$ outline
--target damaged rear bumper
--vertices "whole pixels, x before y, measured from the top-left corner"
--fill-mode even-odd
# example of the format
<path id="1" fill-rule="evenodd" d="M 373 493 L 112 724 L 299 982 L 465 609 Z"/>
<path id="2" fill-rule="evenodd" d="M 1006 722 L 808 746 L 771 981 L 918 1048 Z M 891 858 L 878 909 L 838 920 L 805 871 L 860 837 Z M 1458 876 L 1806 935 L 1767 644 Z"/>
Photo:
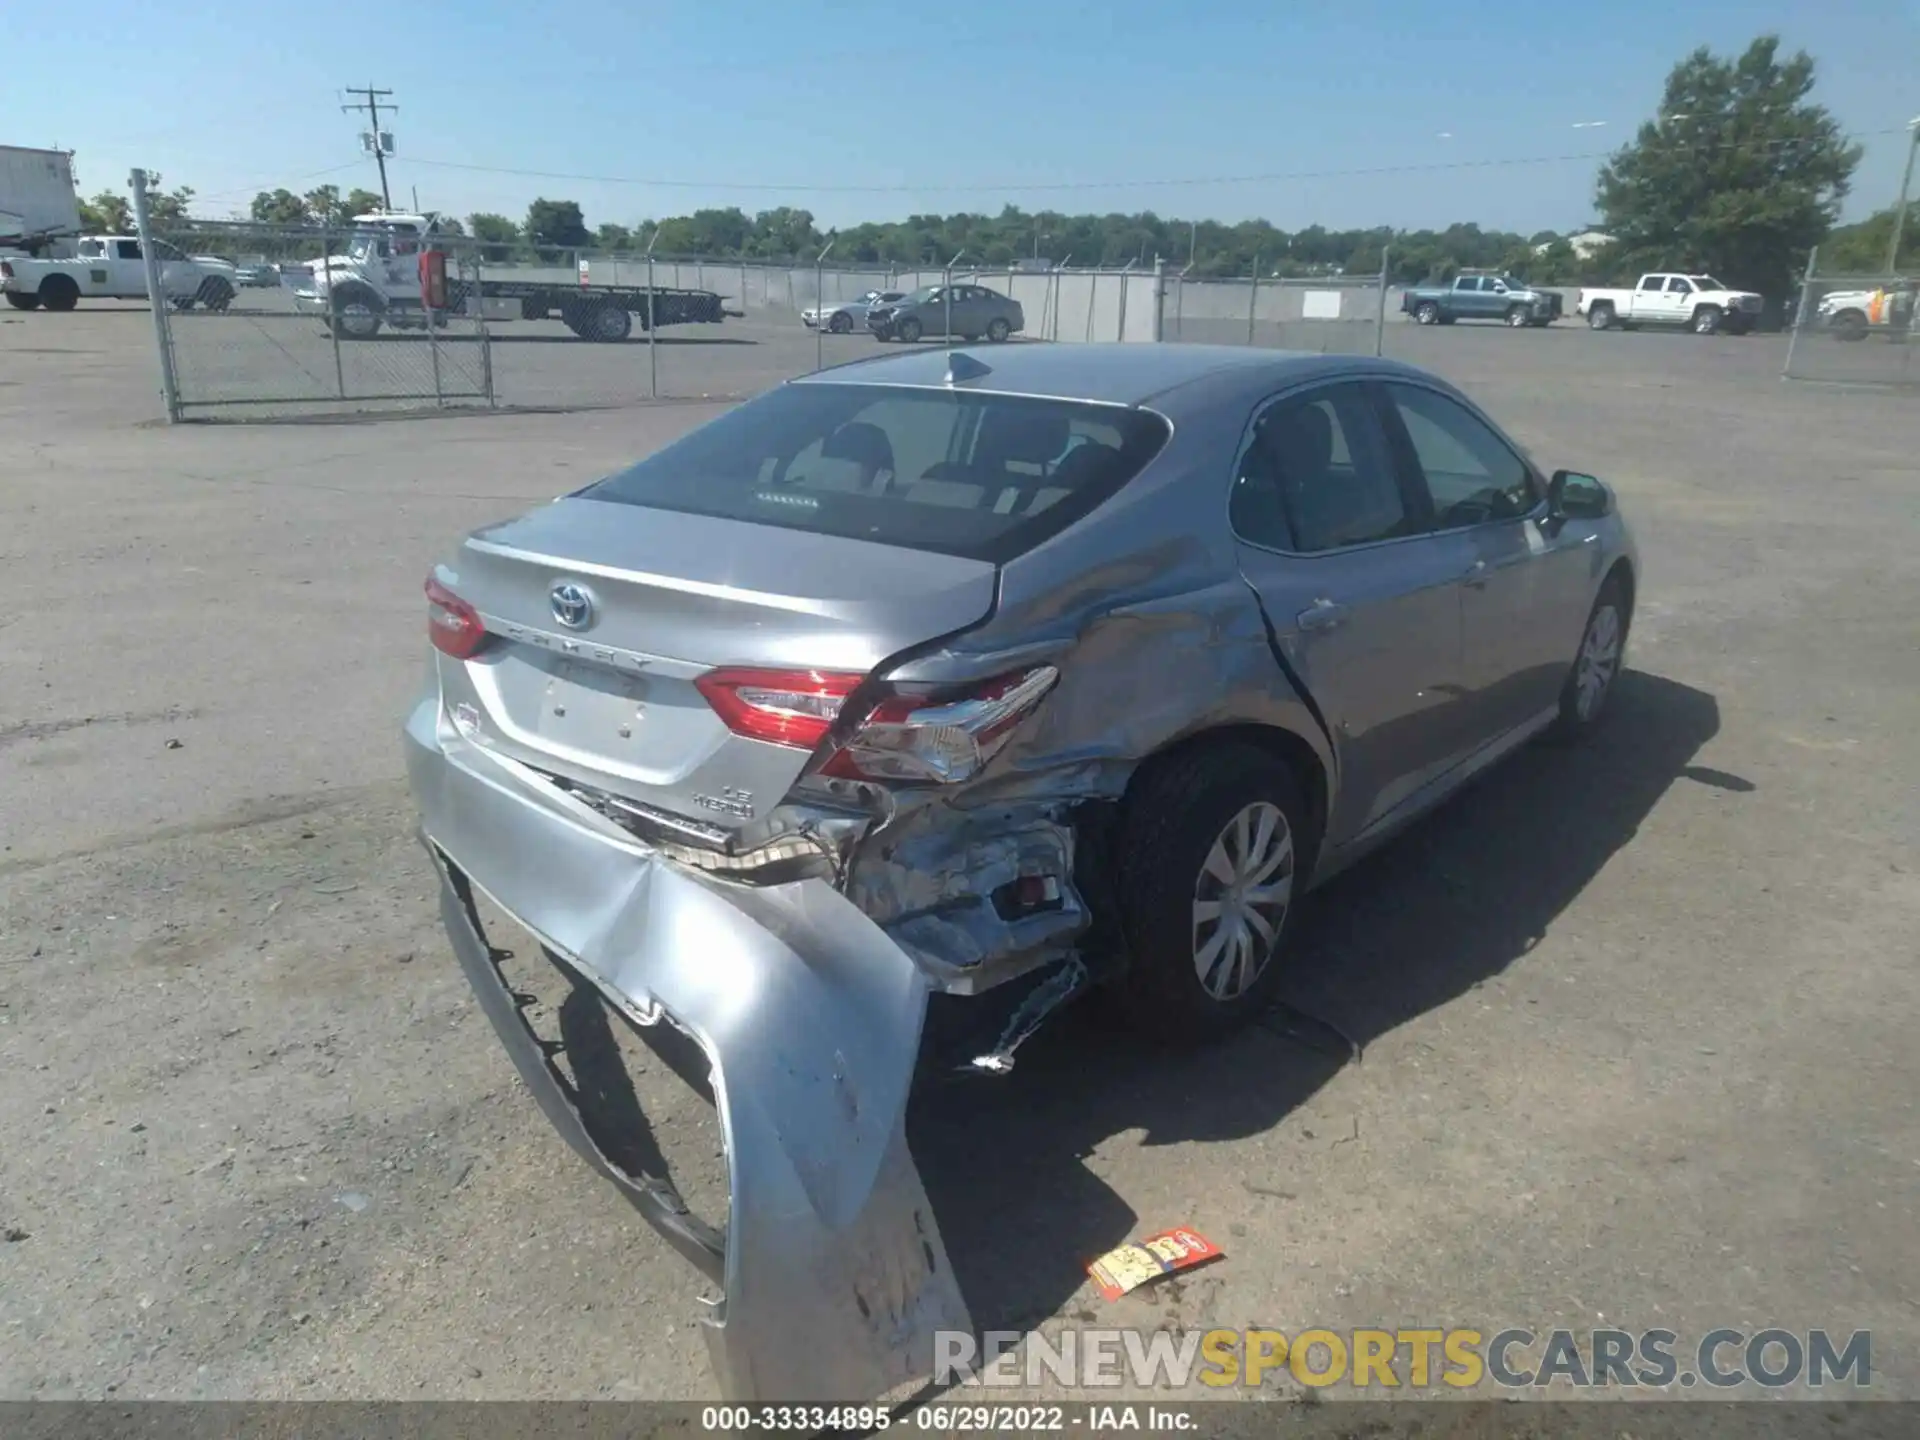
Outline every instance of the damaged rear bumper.
<path id="1" fill-rule="evenodd" d="M 935 1332 L 972 1327 L 905 1137 L 905 1113 L 930 989 L 918 965 L 824 879 L 753 888 L 711 879 L 668 861 L 514 762 L 478 749 L 446 725 L 435 700 L 418 706 L 406 726 L 407 761 L 425 836 L 441 874 L 443 920 L 464 971 L 529 1090 L 564 1139 L 620 1190 L 668 1241 L 721 1287 L 723 1297 L 705 1323 L 716 1376 L 727 1399 L 867 1400 L 931 1372 Z M 707 1055 L 726 1151 L 730 1210 L 724 1234 L 690 1216 L 663 1180 L 624 1173 L 595 1145 L 568 1085 L 527 1023 L 481 929 L 474 893 L 482 892 L 638 1025 L 668 1021 L 691 1036 Z"/>

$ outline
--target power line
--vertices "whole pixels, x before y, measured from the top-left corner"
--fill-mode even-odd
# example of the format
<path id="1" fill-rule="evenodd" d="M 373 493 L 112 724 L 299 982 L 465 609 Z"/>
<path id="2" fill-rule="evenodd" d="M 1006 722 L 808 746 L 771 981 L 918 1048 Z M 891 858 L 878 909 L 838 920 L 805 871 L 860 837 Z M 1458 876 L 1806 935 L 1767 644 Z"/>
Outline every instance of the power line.
<path id="1" fill-rule="evenodd" d="M 1610 159 L 1614 151 L 1593 151 L 1557 155 L 1406 163 L 1396 165 L 1207 176 L 1088 181 L 972 183 L 968 184 L 894 184 L 740 183 L 721 181 L 593 175 L 415 158 L 412 163 L 434 168 L 535 179 L 715 192 L 914 194 L 925 193 L 991 193 L 998 194 L 1211 186 L 1562 164 Z M 1777 149 L 1809 142 L 1797 137 L 1762 141 L 1705 142 L 1672 147 L 1696 153 Z M 1849 133 L 1840 137 L 1845 141 L 1906 132 L 1904 126 Z"/>
<path id="2" fill-rule="evenodd" d="M 361 161 L 351 161 L 288 179 L 284 177 L 254 185 L 230 188 L 222 191 L 197 194 L 195 199 L 207 201 L 223 199 L 235 195 L 250 195 L 274 188 L 284 188 L 356 168 Z"/>

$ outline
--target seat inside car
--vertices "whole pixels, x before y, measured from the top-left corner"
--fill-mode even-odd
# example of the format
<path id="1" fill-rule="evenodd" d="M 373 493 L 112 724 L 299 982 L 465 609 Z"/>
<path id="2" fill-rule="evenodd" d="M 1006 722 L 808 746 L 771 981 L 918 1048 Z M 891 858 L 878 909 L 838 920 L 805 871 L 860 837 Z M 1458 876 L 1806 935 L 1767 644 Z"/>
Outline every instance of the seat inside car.
<path id="1" fill-rule="evenodd" d="M 927 503 L 971 508 L 990 503 L 997 514 L 1033 509 L 1041 488 L 1049 488 L 1052 468 L 1072 441 L 1068 417 L 1057 413 L 1036 411 L 1003 411 L 992 414 L 977 440 L 973 460 L 965 464 L 945 460 L 929 467 L 919 480 L 904 487 L 905 497 Z"/>
<path id="2" fill-rule="evenodd" d="M 821 463 L 805 476 L 806 487 L 820 490 L 876 494 L 884 492 L 895 474 L 895 457 L 889 437 L 879 426 L 864 422 L 852 422 L 842 426 L 827 438 L 820 450 Z"/>

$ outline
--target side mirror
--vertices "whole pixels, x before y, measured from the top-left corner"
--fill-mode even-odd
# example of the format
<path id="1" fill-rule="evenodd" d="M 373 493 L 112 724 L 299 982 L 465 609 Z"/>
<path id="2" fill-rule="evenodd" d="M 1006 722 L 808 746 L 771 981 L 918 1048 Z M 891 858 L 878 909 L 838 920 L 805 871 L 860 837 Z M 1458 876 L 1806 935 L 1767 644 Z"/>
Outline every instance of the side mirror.
<path id="1" fill-rule="evenodd" d="M 1609 488 L 1595 476 L 1560 469 L 1551 476 L 1548 489 L 1549 517 L 1557 522 L 1572 519 L 1600 519 L 1613 512 L 1613 500 Z"/>

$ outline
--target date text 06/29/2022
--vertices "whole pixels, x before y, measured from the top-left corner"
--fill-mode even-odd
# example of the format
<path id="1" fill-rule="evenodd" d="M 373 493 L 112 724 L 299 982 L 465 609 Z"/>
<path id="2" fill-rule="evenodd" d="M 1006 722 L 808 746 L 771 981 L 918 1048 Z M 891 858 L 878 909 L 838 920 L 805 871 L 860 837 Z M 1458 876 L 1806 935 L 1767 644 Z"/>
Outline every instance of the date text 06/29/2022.
<path id="1" fill-rule="evenodd" d="M 700 1427 L 708 1432 L 813 1434 L 825 1431 L 876 1433 L 896 1428 L 944 1434 L 959 1433 L 1115 1432 L 1134 1431 L 1185 1433 L 1200 1428 L 1193 1407 L 1162 1403 L 997 1404 L 932 1402 L 898 1414 L 884 1406 L 766 1405 L 720 1405 L 703 1407 Z"/>

